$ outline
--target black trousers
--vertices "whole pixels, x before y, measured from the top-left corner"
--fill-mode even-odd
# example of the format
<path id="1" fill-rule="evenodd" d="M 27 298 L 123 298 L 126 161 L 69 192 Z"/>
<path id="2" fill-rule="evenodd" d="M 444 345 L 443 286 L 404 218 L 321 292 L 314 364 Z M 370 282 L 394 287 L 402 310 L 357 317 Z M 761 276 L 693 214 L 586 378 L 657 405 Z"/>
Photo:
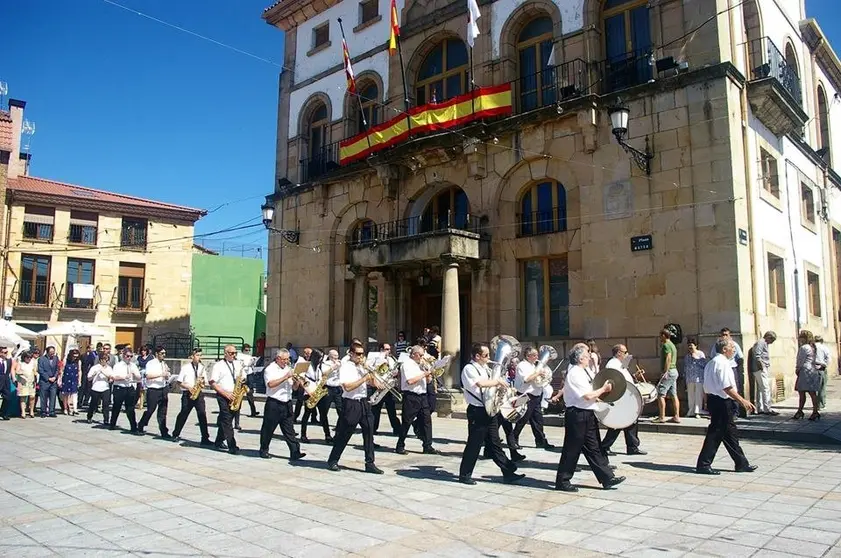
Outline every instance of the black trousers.
<path id="1" fill-rule="evenodd" d="M 83 368 L 81 373 L 82 375 L 79 389 L 78 394 L 78 406 L 79 408 L 83 407 L 87 405 L 90 399 L 91 395 L 91 388 L 92 382 L 87 378 L 87 374 L 89 370 Z"/>
<path id="2" fill-rule="evenodd" d="M 307 407 L 306 403 L 309 399 L 308 395 L 304 400 L 304 405 L 303 410 L 302 425 L 307 424 L 309 421 L 313 424 L 317 424 L 319 423 L 318 419 L 319 407 L 318 405 L 312 408 Z"/>
<path id="3" fill-rule="evenodd" d="M 749 466 L 749 462 L 739 443 L 738 431 L 734 419 L 738 411 L 738 405 L 735 400 L 722 398 L 708 393 L 707 400 L 707 405 L 710 416 L 710 421 L 701 451 L 697 461 L 697 468 L 706 468 L 711 466 L 719 447 L 723 442 L 727 451 L 734 462 L 737 469 Z"/>
<path id="4" fill-rule="evenodd" d="M 56 415 L 56 399 L 58 391 L 57 381 L 55 382 L 50 382 L 41 380 L 39 383 L 41 414 L 43 416 L 52 415 Z"/>
<path id="5" fill-rule="evenodd" d="M 337 463 L 354 432 L 357 425 L 362 428 L 363 444 L 366 464 L 374 464 L 375 457 L 374 446 L 374 440 L 373 417 L 370 403 L 366 397 L 362 399 L 346 399 L 343 403 L 343 410 L 339 418 L 333 447 L 327 463 Z"/>
<path id="6" fill-rule="evenodd" d="M 313 411 L 317 410 L 320 421 L 320 424 L 324 433 L 325 440 L 331 440 L 332 438 L 328 421 L 327 420 L 327 414 L 331 405 L 332 399 L 328 391 L 318 402 L 316 407 Z M 301 436 L 306 438 L 307 426 L 308 428 L 307 412 L 311 412 L 309 408 L 305 412 L 301 425 Z"/>
<path id="7" fill-rule="evenodd" d="M 218 403 L 219 411 L 217 418 L 217 434 L 215 444 L 219 447 L 223 442 L 227 443 L 229 452 L 237 448 L 234 435 L 233 422 L 233 413 L 230 409 L 230 402 L 224 397 L 217 394 L 216 398 Z"/>
<path id="8" fill-rule="evenodd" d="M 513 474 L 517 470 L 517 466 L 505 454 L 502 448 L 499 433 L 498 417 L 490 417 L 482 406 L 468 405 L 467 409 L 468 427 L 468 438 L 461 462 L 459 476 L 466 478 L 471 476 L 483 444 L 490 452 L 490 457 L 505 475 Z"/>
<path id="9" fill-rule="evenodd" d="M 417 416 L 420 421 L 420 437 L 422 441 L 424 450 L 431 449 L 433 444 L 431 413 L 429 406 L 429 400 L 426 394 L 418 394 L 408 391 L 402 391 L 402 410 L 403 422 L 399 432 L 399 436 L 396 447 L 399 448 L 404 448 L 406 438 L 413 422 Z"/>
<path id="10" fill-rule="evenodd" d="M 195 408 L 200 429 L 202 442 L 210 439 L 206 412 L 206 408 L 204 396 L 201 393 L 198 398 L 194 400 L 190 398 L 189 391 L 184 391 L 182 394 L 180 411 L 176 419 L 173 435 L 176 437 L 180 436 L 191 411 Z"/>
<path id="11" fill-rule="evenodd" d="M 344 408 L 343 388 L 339 386 L 332 387 L 328 385 L 328 392 L 323 399 L 328 400 L 328 409 L 331 402 L 335 407 L 337 415 L 337 421 L 336 426 L 338 427 Z M 321 415 L 322 426 L 327 423 L 327 413 L 320 413 Z"/>
<path id="12" fill-rule="evenodd" d="M 377 432 L 379 428 L 382 408 L 385 407 L 387 412 L 393 434 L 399 435 L 401 428 L 401 422 L 397 414 L 395 397 L 389 392 L 384 397 L 378 404 L 372 407 L 372 411 L 374 419 L 374 431 Z M 405 401 L 403 415 L 405 421 Z"/>
<path id="13" fill-rule="evenodd" d="M 138 424 L 139 429 L 144 430 L 148 424 L 153 414 L 157 411 L 157 418 L 160 434 L 163 436 L 168 434 L 168 429 L 166 425 L 166 421 L 168 408 L 168 388 L 146 388 L 146 409 Z"/>
<path id="14" fill-rule="evenodd" d="M 304 389 L 300 387 L 293 392 L 294 408 L 294 420 L 297 421 L 300 416 L 304 401 L 305 397 L 305 393 Z"/>
<path id="15" fill-rule="evenodd" d="M 8 410 L 11 391 L 10 374 L 5 373 L 0 376 L 0 417 L 5 417 Z"/>
<path id="16" fill-rule="evenodd" d="M 137 424 L 135 416 L 135 407 L 137 396 L 137 391 L 134 386 L 129 387 L 113 386 L 111 415 L 109 424 L 111 428 L 115 428 L 121 409 L 124 409 L 126 416 L 129 421 L 131 432 L 137 431 Z"/>
<path id="17" fill-rule="evenodd" d="M 639 449 L 640 442 L 638 432 L 638 423 L 634 422 L 631 426 L 621 430 L 612 429 L 608 429 L 602 441 L 602 448 L 605 453 L 610 450 L 612 446 L 617 439 L 620 433 L 624 433 L 624 437 L 626 446 L 626 451 L 629 453 Z"/>
<path id="18" fill-rule="evenodd" d="M 535 442 L 538 447 L 546 444 L 547 440 L 544 431 L 544 425 L 541 405 L 543 397 L 542 393 L 539 395 L 533 395 L 529 394 L 528 406 L 526 412 L 517 423 L 513 430 L 513 439 L 519 446 L 519 437 L 526 424 L 530 424 L 535 440 Z"/>
<path id="19" fill-rule="evenodd" d="M 496 418 L 498 427 L 501 427 L 505 436 L 507 446 L 512 460 L 518 453 L 516 448 L 518 444 L 513 435 L 514 430 L 514 426 L 499 413 Z M 491 445 L 486 442 L 484 448 L 484 457 L 487 459 L 492 459 Z"/>
<path id="20" fill-rule="evenodd" d="M 251 416 L 257 416 L 257 409 L 255 401 L 254 394 L 256 390 L 256 382 L 254 379 L 255 375 L 256 374 L 252 373 L 247 375 L 246 380 L 246 385 L 250 388 L 246 395 L 246 400 L 247 400 L 251 410 Z"/>
<path id="21" fill-rule="evenodd" d="M 556 479 L 556 485 L 567 483 L 572 479 L 581 453 L 583 453 L 591 469 L 602 485 L 614 477 L 605 454 L 602 450 L 598 422 L 593 410 L 584 410 L 574 407 L 567 407 L 565 413 L 565 434 L 562 454 L 559 464 Z"/>
<path id="22" fill-rule="evenodd" d="M 109 423 L 111 399 L 110 389 L 107 389 L 102 392 L 90 391 L 90 398 L 87 410 L 87 420 L 92 420 L 93 415 L 97 410 L 100 404 L 102 403 L 103 423 Z"/>
<path id="23" fill-rule="evenodd" d="M 296 456 L 300 454 L 300 445 L 295 436 L 293 425 L 293 401 L 282 402 L 269 396 L 266 400 L 260 435 L 260 452 L 268 452 L 271 440 L 277 427 L 280 426 L 281 432 L 289 448 L 290 456 Z"/>

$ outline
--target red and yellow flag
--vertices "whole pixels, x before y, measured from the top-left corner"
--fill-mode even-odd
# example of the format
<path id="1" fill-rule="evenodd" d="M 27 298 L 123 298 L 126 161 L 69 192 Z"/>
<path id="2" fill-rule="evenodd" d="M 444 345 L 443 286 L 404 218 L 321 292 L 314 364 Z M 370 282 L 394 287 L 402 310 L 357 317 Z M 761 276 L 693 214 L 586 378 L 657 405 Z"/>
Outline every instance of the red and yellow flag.
<path id="1" fill-rule="evenodd" d="M 400 34 L 400 30 L 398 18 L 398 13 L 396 4 L 396 0 L 391 0 L 390 21 L 390 28 L 389 51 L 390 55 L 396 54 L 397 48 L 397 41 Z"/>
<path id="2" fill-rule="evenodd" d="M 344 64 L 347 82 L 347 90 L 351 93 L 356 93 L 356 86 L 355 77 L 352 66 L 347 43 L 343 37 L 342 44 Z"/>

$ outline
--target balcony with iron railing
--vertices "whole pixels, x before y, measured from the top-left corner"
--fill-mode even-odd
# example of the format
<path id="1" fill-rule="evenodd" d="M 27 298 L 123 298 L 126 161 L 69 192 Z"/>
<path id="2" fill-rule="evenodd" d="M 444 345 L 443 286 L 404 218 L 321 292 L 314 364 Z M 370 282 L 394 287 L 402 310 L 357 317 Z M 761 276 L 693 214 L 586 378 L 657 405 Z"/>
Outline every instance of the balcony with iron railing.
<path id="1" fill-rule="evenodd" d="M 567 221 L 565 208 L 557 207 L 547 211 L 536 211 L 517 215 L 517 237 L 527 237 L 566 231 L 567 229 Z"/>
<path id="2" fill-rule="evenodd" d="M 117 298 L 115 307 L 115 311 L 122 312 L 146 312 L 146 304 L 147 293 L 142 286 L 131 286 L 129 287 L 121 286 L 117 288 Z"/>
<path id="3" fill-rule="evenodd" d="M 637 50 L 607 59 L 593 64 L 593 73 L 595 77 L 599 94 L 607 94 L 654 81 L 654 68 L 651 54 L 649 50 Z"/>
<path id="4" fill-rule="evenodd" d="M 374 268 L 399 265 L 414 265 L 418 263 L 437 261 L 444 254 L 466 259 L 487 258 L 489 253 L 489 242 L 487 237 L 482 231 L 483 225 L 479 219 L 469 214 L 448 212 L 444 215 L 428 214 L 387 222 L 356 230 L 348 240 L 348 258 L 350 264 L 366 268 Z"/>
<path id="5" fill-rule="evenodd" d="M 97 240 L 97 227 L 90 225 L 71 224 L 69 227 L 68 236 L 68 242 L 73 244 L 92 245 L 96 246 Z"/>
<path id="6" fill-rule="evenodd" d="M 38 280 L 22 279 L 17 286 L 17 295 L 15 301 L 15 306 L 38 307 L 46 307 L 50 305 L 50 299 L 51 285 L 49 281 Z"/>
<path id="7" fill-rule="evenodd" d="M 310 153 L 308 158 L 300 159 L 299 182 L 310 182 L 319 178 L 340 167 L 339 162 L 339 150 L 340 142 L 336 142 L 322 146 Z"/>
<path id="8" fill-rule="evenodd" d="M 777 137 L 802 130 L 809 118 L 802 108 L 802 92 L 800 80 L 796 67 L 788 62 L 783 54 L 767 36 L 748 42 L 749 81 L 747 90 L 749 102 L 755 116 Z"/>
<path id="9" fill-rule="evenodd" d="M 145 251 L 147 247 L 147 231 L 144 229 L 132 227 L 123 227 L 121 233 L 121 250 Z"/>
<path id="10" fill-rule="evenodd" d="M 78 298 L 73 296 L 74 292 L 74 283 L 68 283 L 63 306 L 64 309 L 73 310 L 96 310 L 97 306 L 97 302 L 96 300 L 99 294 L 99 287 L 93 287 L 92 298 Z"/>
<path id="11" fill-rule="evenodd" d="M 23 239 L 32 240 L 43 242 L 52 242 L 54 231 L 54 224 L 49 224 L 24 221 L 23 226 Z"/>

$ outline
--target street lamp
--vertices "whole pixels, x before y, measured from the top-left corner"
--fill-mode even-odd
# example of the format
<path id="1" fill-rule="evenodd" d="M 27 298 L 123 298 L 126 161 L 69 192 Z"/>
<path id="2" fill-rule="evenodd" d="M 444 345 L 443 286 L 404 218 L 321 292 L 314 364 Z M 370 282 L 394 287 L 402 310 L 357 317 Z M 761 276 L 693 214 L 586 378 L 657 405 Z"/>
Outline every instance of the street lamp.
<path id="1" fill-rule="evenodd" d="M 276 228 L 272 225 L 276 208 L 268 197 L 265 202 L 261 207 L 262 218 L 264 226 L 268 231 L 280 234 L 285 241 L 295 244 L 299 244 L 300 235 L 299 231 L 295 230 L 280 229 Z"/>
<path id="2" fill-rule="evenodd" d="M 651 174 L 650 162 L 654 157 L 650 150 L 648 136 L 646 136 L 645 143 L 645 150 L 641 151 L 631 146 L 625 141 L 628 131 L 628 127 L 630 112 L 629 107 L 617 99 L 616 104 L 607 108 L 612 127 L 612 131 L 618 142 L 631 157 L 640 169 L 644 171 L 647 175 Z"/>

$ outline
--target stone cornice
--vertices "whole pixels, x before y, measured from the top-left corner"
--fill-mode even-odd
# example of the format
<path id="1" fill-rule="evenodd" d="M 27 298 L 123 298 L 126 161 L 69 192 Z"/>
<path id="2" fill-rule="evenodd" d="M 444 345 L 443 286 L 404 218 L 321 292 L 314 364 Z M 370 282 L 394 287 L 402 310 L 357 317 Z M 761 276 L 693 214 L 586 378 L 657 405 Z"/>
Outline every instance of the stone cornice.
<path id="1" fill-rule="evenodd" d="M 262 17 L 267 23 L 281 29 L 286 32 L 297 27 L 313 17 L 325 11 L 340 2 L 340 0 L 284 0 L 286 1 L 277 2 L 264 10 Z"/>
<path id="2" fill-rule="evenodd" d="M 826 75 L 836 92 L 841 93 L 841 63 L 826 37 L 815 19 L 811 18 L 800 22 L 800 29 L 807 44 L 811 52 L 813 52 L 819 65 Z"/>

